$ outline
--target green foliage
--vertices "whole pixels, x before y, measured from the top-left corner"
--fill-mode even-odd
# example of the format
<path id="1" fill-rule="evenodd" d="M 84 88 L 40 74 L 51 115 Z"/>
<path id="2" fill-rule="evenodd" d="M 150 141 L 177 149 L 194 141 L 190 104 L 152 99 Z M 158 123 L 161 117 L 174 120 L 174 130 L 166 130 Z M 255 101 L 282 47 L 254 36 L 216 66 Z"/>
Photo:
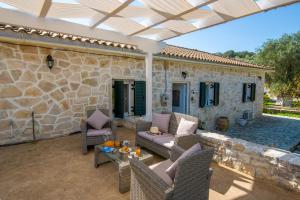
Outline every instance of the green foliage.
<path id="1" fill-rule="evenodd" d="M 293 107 L 300 108 L 300 101 L 296 101 L 292 102 L 291 106 Z"/>
<path id="2" fill-rule="evenodd" d="M 255 62 L 260 65 L 271 66 L 275 67 L 275 72 L 271 73 L 266 76 L 266 82 L 269 87 L 273 93 L 279 97 L 288 98 L 300 97 L 300 32 L 293 34 L 289 35 L 285 34 L 281 38 L 274 40 L 269 40 L 263 44 L 261 48 L 257 50 L 257 54 L 255 57 Z"/>
<path id="3" fill-rule="evenodd" d="M 233 59 L 242 60 L 248 62 L 254 63 L 254 61 L 255 53 L 253 52 L 245 51 L 237 52 L 233 50 L 229 50 L 223 53 L 216 53 L 216 55 L 219 55 L 224 57 Z"/>
<path id="4" fill-rule="evenodd" d="M 275 105 L 275 101 L 274 103 L 267 94 L 264 94 L 263 98 L 263 102 L 264 106 L 268 106 Z"/>

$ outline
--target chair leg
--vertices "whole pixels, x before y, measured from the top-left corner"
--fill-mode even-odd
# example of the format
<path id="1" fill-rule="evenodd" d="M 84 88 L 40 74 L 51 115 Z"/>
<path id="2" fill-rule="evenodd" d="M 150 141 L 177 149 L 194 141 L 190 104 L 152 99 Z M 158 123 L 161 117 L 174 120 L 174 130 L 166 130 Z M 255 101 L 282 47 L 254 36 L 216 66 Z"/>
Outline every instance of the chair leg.
<path id="1" fill-rule="evenodd" d="M 88 150 L 87 145 L 82 145 L 82 152 L 83 154 L 87 154 L 88 152 Z"/>

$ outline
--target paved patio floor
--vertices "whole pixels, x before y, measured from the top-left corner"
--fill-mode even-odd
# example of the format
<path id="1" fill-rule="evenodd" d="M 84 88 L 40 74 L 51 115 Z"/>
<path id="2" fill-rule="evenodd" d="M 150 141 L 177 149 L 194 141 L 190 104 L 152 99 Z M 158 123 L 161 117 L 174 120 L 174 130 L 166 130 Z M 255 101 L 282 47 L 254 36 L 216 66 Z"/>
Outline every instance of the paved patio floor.
<path id="1" fill-rule="evenodd" d="M 300 142 L 300 119 L 294 118 L 289 118 L 271 115 L 265 113 L 264 115 L 256 119 L 250 123 L 243 127 L 238 125 L 233 126 L 228 132 L 223 134 L 230 135 L 228 136 L 243 139 L 248 141 L 260 144 L 271 146 L 282 149 L 289 150 Z"/>
<path id="2" fill-rule="evenodd" d="M 96 169 L 93 165 L 93 152 L 92 148 L 87 155 L 81 155 L 80 134 L 32 143 L 23 144 L 5 147 L 0 147 L 0 199 L 3 200 L 24 200 L 33 200 L 37 199 L 41 200 L 64 199 L 72 200 L 83 199 L 88 200 L 99 199 L 104 200 L 129 199 L 129 193 L 121 194 L 118 192 L 116 178 L 117 174 L 114 166 L 110 163 L 105 164 Z M 211 183 L 210 195 L 210 199 L 217 200 L 235 199 L 236 200 L 272 200 L 276 199 L 285 200 L 293 200 L 300 199 L 300 196 L 293 193 L 272 185 L 266 182 L 253 180 L 253 178 L 230 169 L 213 164 L 214 172 Z M 118 129 L 117 134 L 122 138 L 130 138 L 133 142 L 133 131 L 126 129 Z M 162 158 L 155 156 L 155 162 L 162 160 Z"/>

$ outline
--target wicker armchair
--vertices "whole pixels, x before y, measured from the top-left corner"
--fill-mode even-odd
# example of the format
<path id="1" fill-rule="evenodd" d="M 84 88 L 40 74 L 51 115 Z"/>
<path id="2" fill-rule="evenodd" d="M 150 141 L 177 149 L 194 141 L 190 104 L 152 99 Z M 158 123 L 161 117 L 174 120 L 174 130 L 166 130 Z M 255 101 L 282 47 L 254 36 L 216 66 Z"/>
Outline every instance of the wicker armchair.
<path id="1" fill-rule="evenodd" d="M 86 122 L 84 122 L 81 127 L 82 137 L 82 153 L 85 154 L 88 152 L 88 146 L 90 146 L 102 143 L 107 139 L 113 139 L 114 137 L 114 135 L 112 133 L 112 122 L 110 119 L 110 121 L 106 123 L 103 127 L 103 129 L 107 130 L 108 133 L 103 134 L 99 135 L 95 135 L 89 136 L 88 132 L 92 130 L 95 130 Z M 108 116 L 109 116 L 109 110 L 107 109 L 99 109 L 102 113 Z M 87 113 L 87 118 L 91 116 L 94 112 L 96 110 L 88 110 Z"/>
<path id="2" fill-rule="evenodd" d="M 178 164 L 174 181 L 172 184 L 166 183 L 161 176 L 156 173 L 143 163 L 136 159 L 130 160 L 131 170 L 131 200 L 184 200 L 182 199 L 191 200 L 208 200 L 210 180 L 213 171 L 209 168 L 213 157 L 213 149 L 206 149 L 208 150 L 203 150 L 181 160 Z M 170 164 L 176 160 L 179 157 L 183 151 L 178 146 L 173 146 L 170 158 Z"/>
<path id="3" fill-rule="evenodd" d="M 163 113 L 170 113 L 171 115 L 169 126 L 169 134 L 173 135 L 173 139 L 174 143 L 175 144 L 185 149 L 187 149 L 194 145 L 194 144 L 199 142 L 200 138 L 200 136 L 194 133 L 189 134 L 185 135 L 176 135 L 177 129 L 179 125 L 181 118 L 198 123 L 198 118 L 192 116 L 179 113 L 175 113 L 165 112 Z M 148 149 L 166 158 L 169 158 L 170 154 L 169 153 L 171 147 L 167 147 L 156 143 L 138 134 L 141 132 L 149 131 L 152 124 L 152 122 L 148 122 L 143 120 L 138 120 L 136 123 L 136 145 L 147 148 Z"/>

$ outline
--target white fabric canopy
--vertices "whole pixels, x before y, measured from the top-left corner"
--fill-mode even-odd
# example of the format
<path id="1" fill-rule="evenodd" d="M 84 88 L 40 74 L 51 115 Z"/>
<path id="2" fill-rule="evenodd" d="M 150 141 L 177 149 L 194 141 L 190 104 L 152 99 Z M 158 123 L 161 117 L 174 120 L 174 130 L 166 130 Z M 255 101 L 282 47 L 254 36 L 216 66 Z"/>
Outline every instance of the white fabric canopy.
<path id="1" fill-rule="evenodd" d="M 127 36 L 135 36 L 160 41 L 181 35 L 186 33 L 205 28 L 231 20 L 293 3 L 299 2 L 299 0 L 25 0 L 0 0 L 0 8 L 14 10 L 38 17 L 43 17 L 47 19 L 57 19 L 86 26 L 88 30 L 96 30 L 103 29 L 117 32 Z"/>

